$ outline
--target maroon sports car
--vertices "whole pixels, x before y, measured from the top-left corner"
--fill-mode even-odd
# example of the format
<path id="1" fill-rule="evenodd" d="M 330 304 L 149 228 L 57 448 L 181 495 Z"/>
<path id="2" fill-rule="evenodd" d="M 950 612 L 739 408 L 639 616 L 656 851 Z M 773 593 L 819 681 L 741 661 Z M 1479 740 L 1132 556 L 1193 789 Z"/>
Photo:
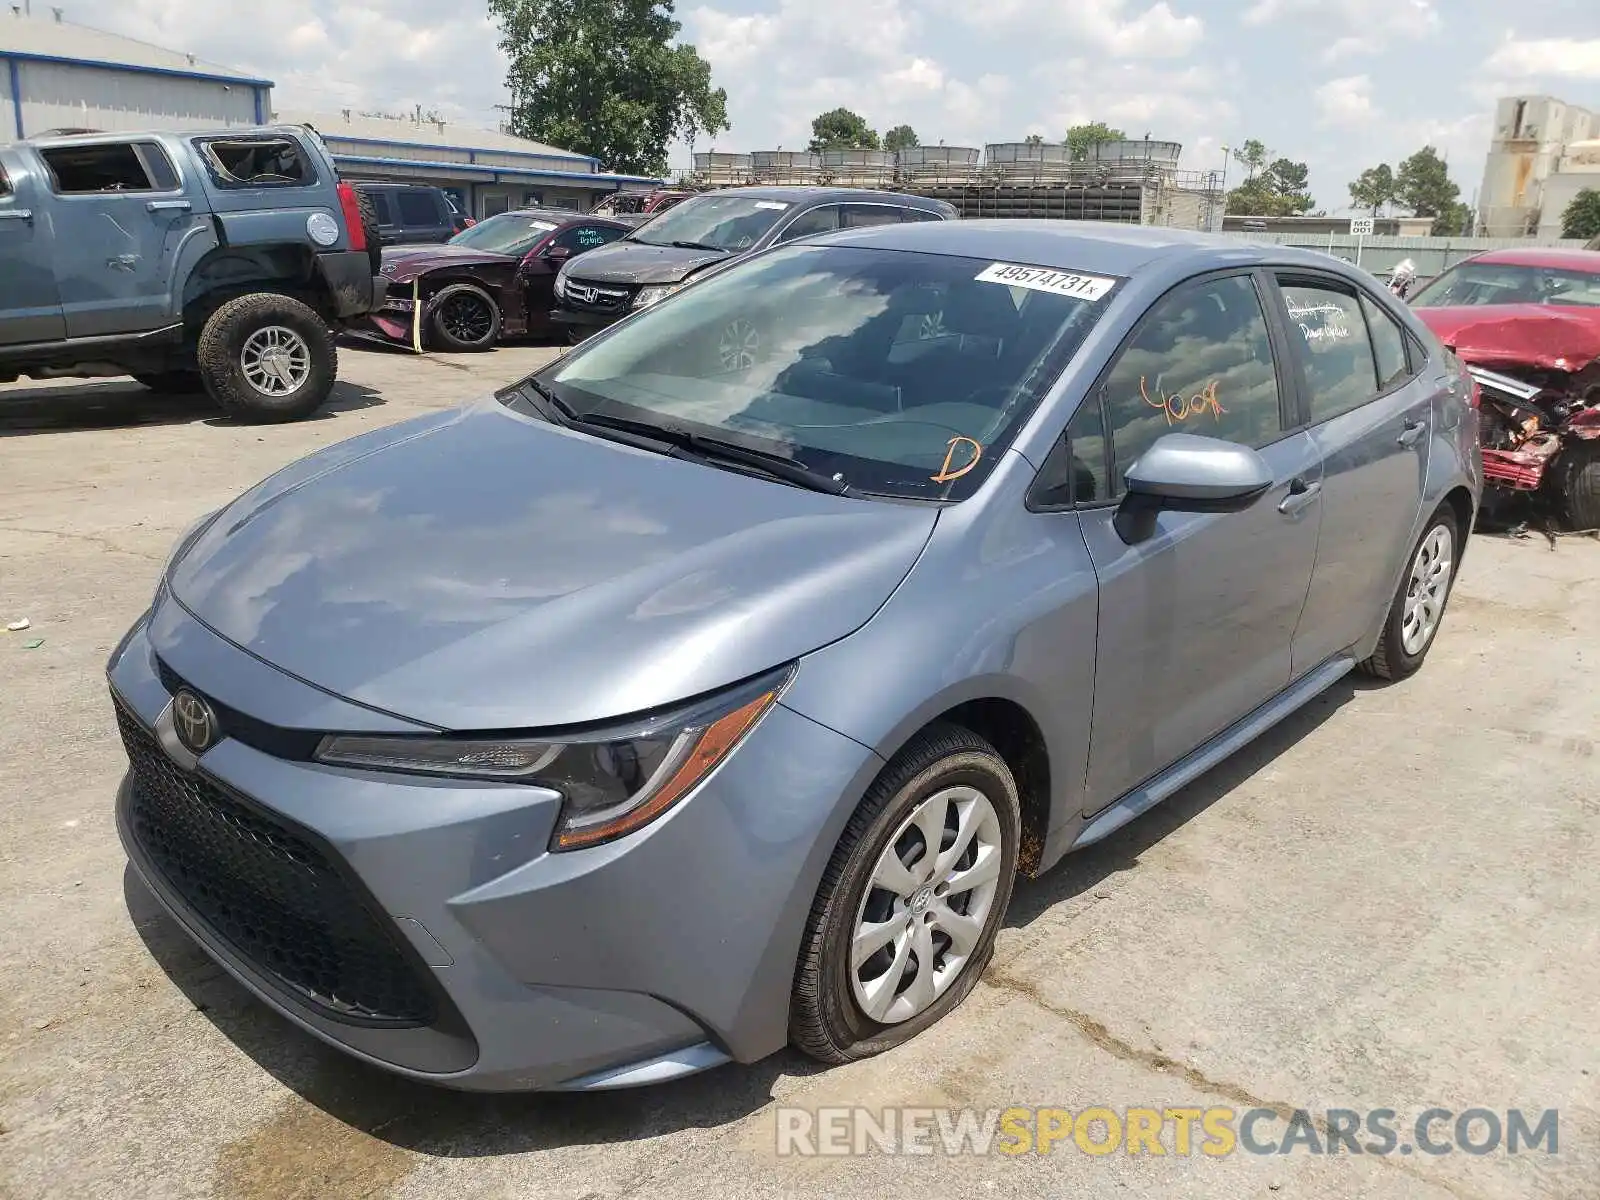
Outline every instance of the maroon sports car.
<path id="1" fill-rule="evenodd" d="M 621 220 L 554 209 L 524 209 L 493 216 L 439 244 L 385 247 L 380 274 L 389 281 L 388 299 L 383 308 L 367 317 L 353 332 L 389 342 L 458 351 L 485 350 L 503 338 L 549 334 L 555 275 L 569 258 L 622 237 L 634 226 Z"/>

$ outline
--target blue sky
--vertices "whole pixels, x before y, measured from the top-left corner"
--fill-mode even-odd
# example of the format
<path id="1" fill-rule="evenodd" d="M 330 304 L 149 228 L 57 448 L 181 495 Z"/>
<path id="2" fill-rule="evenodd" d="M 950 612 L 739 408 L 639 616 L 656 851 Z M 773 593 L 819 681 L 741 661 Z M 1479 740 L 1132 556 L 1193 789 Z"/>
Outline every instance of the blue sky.
<path id="1" fill-rule="evenodd" d="M 1223 159 L 1222 146 L 1257 137 L 1279 154 L 1308 162 L 1317 201 L 1333 212 L 1348 208 L 1347 184 L 1367 165 L 1400 159 L 1430 141 L 1446 154 L 1465 200 L 1479 187 L 1495 97 L 1515 93 L 1544 93 L 1600 109 L 1600 0 L 1158 0 L 680 0 L 677 14 L 728 95 L 733 130 L 716 138 L 717 149 L 801 148 L 814 114 L 841 104 L 858 110 L 879 130 L 907 121 L 928 144 L 980 144 L 1039 133 L 1054 141 L 1076 121 L 1102 119 L 1136 136 L 1181 141 L 1184 169 L 1215 169 Z M 420 102 L 468 125 L 493 123 L 505 73 L 493 27 L 464 5 L 427 0 L 274 0 L 53 0 L 67 6 L 67 20 L 114 30 L 273 78 L 280 107 L 407 109 Z M 674 163 L 687 162 L 687 148 L 675 149 Z"/>

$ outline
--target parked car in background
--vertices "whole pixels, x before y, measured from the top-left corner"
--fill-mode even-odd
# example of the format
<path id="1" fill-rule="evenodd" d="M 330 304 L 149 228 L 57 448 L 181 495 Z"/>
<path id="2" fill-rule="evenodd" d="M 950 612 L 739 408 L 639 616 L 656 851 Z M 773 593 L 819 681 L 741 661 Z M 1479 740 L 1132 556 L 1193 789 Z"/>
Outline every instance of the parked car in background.
<path id="1" fill-rule="evenodd" d="M 526 209 L 496 215 L 452 237 L 447 244 L 387 247 L 383 250 L 381 273 L 388 284 L 387 302 L 356 327 L 356 331 L 396 343 L 411 344 L 416 331 L 426 344 L 452 351 L 483 350 L 504 338 L 550 334 L 554 279 L 568 261 L 619 239 L 632 228 L 621 221 L 555 209 Z"/>
<path id="2" fill-rule="evenodd" d="M 38 378 L 129 374 L 156 391 L 205 391 L 230 415 L 255 421 L 281 421 L 309 415 L 325 401 L 338 375 L 334 330 L 380 305 L 385 286 L 377 274 L 379 249 L 357 192 L 340 178 L 320 139 L 302 125 L 207 132 L 98 133 L 35 139 L 0 147 L 0 383 L 25 375 Z"/>
<path id="3" fill-rule="evenodd" d="M 984 972 L 1017 875 L 1034 875 L 1154 806 L 1359 666 L 1385 680 L 1419 670 L 1439 633 L 1481 485 L 1469 376 L 1377 279 L 1318 254 L 1165 229 L 1019 221 L 884 224 L 775 248 L 688 287 L 492 397 L 376 430 L 295 463 L 204 521 L 179 544 L 153 602 L 109 660 L 109 683 L 130 766 L 116 800 L 118 828 L 134 868 L 193 938 L 268 1004 L 326 1042 L 393 1072 L 462 1089 L 605 1088 L 660 1081 L 795 1046 L 828 1063 L 864 1058 L 909 1040 L 958 1006 Z M 752 337 L 730 362 L 725 331 L 739 321 Z"/>
<path id="4" fill-rule="evenodd" d="M 597 215 L 615 216 L 634 215 L 650 215 L 665 211 L 696 193 L 682 190 L 658 189 L 650 192 L 616 192 L 602 199 L 591 211 Z"/>
<path id="5" fill-rule="evenodd" d="M 392 183 L 361 182 L 354 185 L 371 203 L 383 245 L 442 243 L 476 223 L 459 210 L 449 194 L 439 187 Z"/>
<path id="6" fill-rule="evenodd" d="M 1519 496 L 1545 499 L 1571 530 L 1600 529 L 1600 252 L 1534 247 L 1494 250 L 1461 261 L 1412 293 L 1411 303 L 1418 316 L 1472 369 L 1483 398 L 1483 454 L 1492 507 L 1498 509 Z"/>
<path id="7" fill-rule="evenodd" d="M 956 220 L 957 210 L 947 202 L 906 194 L 860 189 L 801 186 L 735 188 L 696 194 L 647 222 L 616 243 L 561 272 L 556 281 L 554 321 L 564 327 L 571 342 L 654 303 L 708 271 L 768 247 L 833 230 L 912 222 Z"/>

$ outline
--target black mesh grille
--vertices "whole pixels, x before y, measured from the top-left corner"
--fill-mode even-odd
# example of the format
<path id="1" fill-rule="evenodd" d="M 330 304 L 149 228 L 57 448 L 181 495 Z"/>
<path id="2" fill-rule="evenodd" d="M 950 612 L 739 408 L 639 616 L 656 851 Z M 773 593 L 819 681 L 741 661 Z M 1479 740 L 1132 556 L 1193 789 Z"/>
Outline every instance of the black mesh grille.
<path id="1" fill-rule="evenodd" d="M 432 997 L 413 966 L 322 850 L 308 837 L 254 807 L 239 802 L 203 776 L 182 771 L 165 755 L 153 736 L 117 704 L 117 719 L 133 772 L 127 820 L 134 838 L 169 886 L 239 955 L 328 1017 L 357 1023 L 408 1026 L 431 1024 L 436 1014 Z"/>

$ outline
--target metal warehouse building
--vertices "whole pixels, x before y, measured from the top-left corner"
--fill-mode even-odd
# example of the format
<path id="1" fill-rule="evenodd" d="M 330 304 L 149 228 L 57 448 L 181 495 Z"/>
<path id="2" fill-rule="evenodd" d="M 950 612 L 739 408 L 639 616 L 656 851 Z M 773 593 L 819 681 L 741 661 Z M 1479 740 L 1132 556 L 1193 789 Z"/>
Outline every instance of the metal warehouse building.
<path id="1" fill-rule="evenodd" d="M 437 184 L 451 193 L 463 211 L 480 218 L 532 203 L 587 211 L 600 197 L 619 190 L 649 189 L 662 180 L 606 173 L 594 158 L 501 133 L 425 120 L 273 110 L 271 81 L 198 60 L 194 56 L 63 21 L 59 16 L 30 16 L 24 2 L 0 18 L 0 143 L 69 128 L 101 131 L 241 127 L 277 122 L 311 124 L 323 137 L 346 178 Z"/>
<path id="2" fill-rule="evenodd" d="M 269 111 L 272 82 L 134 40 L 54 19 L 15 13 L 0 16 L 0 141 L 19 139 L 63 128 L 86 128 L 108 131 L 160 128 L 247 126 L 264 122 Z"/>
<path id="3" fill-rule="evenodd" d="M 349 112 L 326 114 L 289 110 L 274 113 L 274 121 L 312 125 L 323 138 L 345 178 L 430 183 L 450 191 L 462 211 L 479 218 L 520 207 L 540 205 L 588 211 L 599 198 L 615 191 L 653 188 L 663 181 L 655 178 L 604 173 L 597 159 L 498 132 L 416 118 L 363 117 Z"/>

